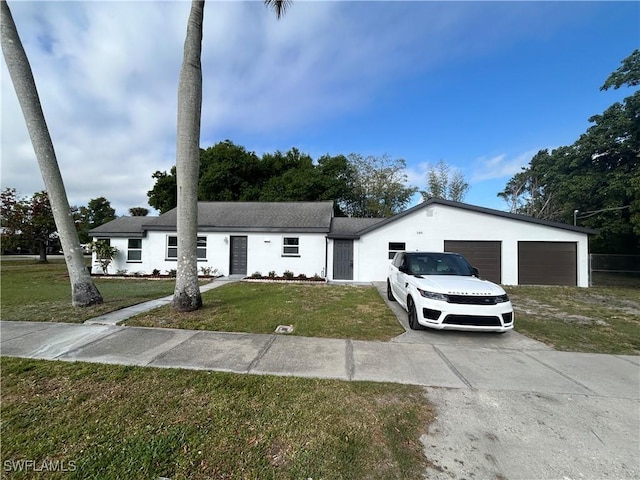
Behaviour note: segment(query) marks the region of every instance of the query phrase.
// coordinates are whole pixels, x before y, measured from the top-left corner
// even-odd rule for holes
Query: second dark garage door
[[[518,245],[518,285],[560,285],[577,286],[577,244],[573,242],[540,242],[520,241]]]
[[[443,249],[447,252],[452,252],[461,254],[468,260],[470,264],[478,269],[480,273],[480,277],[495,283],[501,283],[501,241],[463,241],[445,240]]]

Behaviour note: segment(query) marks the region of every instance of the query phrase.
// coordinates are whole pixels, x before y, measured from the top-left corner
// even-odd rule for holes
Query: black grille
[[[447,295],[448,303],[458,304],[475,305],[493,305],[497,304],[495,296],[477,296],[455,295]]]
[[[502,314],[503,320],[505,324],[512,323],[513,319],[513,313],[504,313],[506,314]]]
[[[484,316],[462,315],[447,315],[442,323],[454,325],[463,325],[486,326],[502,326],[499,317],[495,316]]]

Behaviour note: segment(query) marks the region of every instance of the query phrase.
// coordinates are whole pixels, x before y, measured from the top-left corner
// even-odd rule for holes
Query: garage
[[[471,264],[479,270],[481,278],[488,280],[495,283],[501,283],[501,241],[466,241],[444,240],[444,251],[449,252],[458,253],[464,256]]]
[[[518,241],[518,285],[554,285],[577,286],[577,244],[573,242],[552,242],[530,241]]]

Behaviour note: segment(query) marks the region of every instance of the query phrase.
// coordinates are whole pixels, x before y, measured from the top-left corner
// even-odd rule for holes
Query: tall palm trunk
[[[204,4],[204,0],[192,0],[184,48],[183,61],[179,77],[178,96],[176,171],[177,181],[177,229],[178,251],[176,283],[173,300],[173,308],[179,311],[192,311],[200,308],[202,303],[197,274],[197,228],[198,220],[197,207],[198,179],[200,156],[200,133],[202,94],[202,81],[201,58]]]
[[[1,45],[6,64],[20,104],[52,208],[54,218],[63,249],[72,289],[72,305],[77,306],[87,306],[102,303],[103,299],[93,282],[85,265],[83,255],[75,225],[72,216],[52,142],[41,106],[37,89],[29,62],[19,36],[8,5],[5,0],[1,0]]]

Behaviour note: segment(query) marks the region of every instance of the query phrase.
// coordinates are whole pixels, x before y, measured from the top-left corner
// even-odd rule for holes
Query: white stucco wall
[[[315,274],[324,275],[326,242],[325,234],[273,233],[247,233],[239,232],[223,233],[199,232],[198,237],[207,237],[206,260],[198,260],[198,268],[211,268],[212,272],[217,269],[219,274],[228,275],[230,264],[230,236],[247,236],[247,275],[257,272],[266,275],[271,271],[275,271],[277,275],[282,275],[285,270],[291,270],[296,276],[302,273],[310,277]],[[138,262],[127,262],[127,254],[128,238],[110,238],[111,246],[116,247],[118,252],[108,270],[109,275],[125,270],[129,274],[139,273],[150,274],[156,268],[162,275],[175,268],[178,262],[166,259],[167,237],[176,233],[148,231],[146,237],[142,239],[142,260]],[[283,237],[299,237],[299,256],[283,256]],[[102,273],[100,267],[96,265],[94,253],[92,273]]]
[[[501,241],[502,249],[502,283],[508,285],[516,285],[518,281],[518,241],[544,241],[573,242],[577,243],[577,285],[583,287],[588,287],[588,239],[586,234],[496,216],[443,205],[434,205],[427,206],[371,232],[354,241],[354,281],[364,282],[385,280],[389,263],[388,254],[388,242],[405,242],[407,251],[444,251],[444,240],[482,240]],[[333,272],[333,242],[330,240],[328,272]]]

